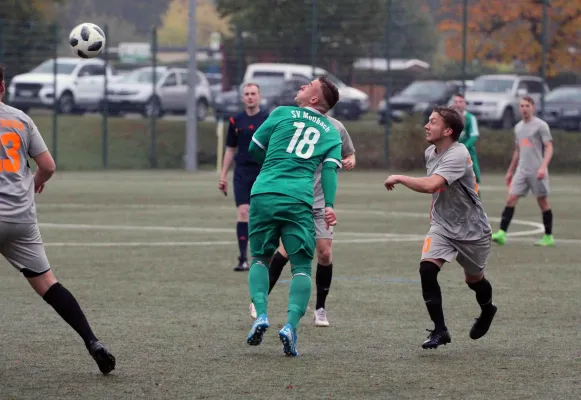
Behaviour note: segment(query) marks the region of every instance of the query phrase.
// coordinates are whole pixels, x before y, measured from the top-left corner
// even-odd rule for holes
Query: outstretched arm
[[[423,177],[419,178],[401,175],[393,175],[388,177],[384,184],[388,190],[392,190],[396,184],[402,184],[410,189],[420,193],[434,193],[445,187],[447,183],[443,177],[435,174],[428,177]]]

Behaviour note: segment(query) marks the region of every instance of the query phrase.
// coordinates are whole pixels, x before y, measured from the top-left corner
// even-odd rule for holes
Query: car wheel
[[[162,114],[161,107],[159,100],[157,97],[151,97],[144,106],[143,113],[144,117],[153,117],[157,118],[161,117]]]
[[[202,99],[197,102],[196,108],[197,118],[199,121],[203,121],[207,118],[209,113],[209,109],[207,101]]]
[[[75,103],[73,95],[69,92],[64,92],[60,97],[58,101],[58,109],[59,113],[64,114],[71,114],[74,112],[75,108]]]
[[[503,113],[501,121],[501,127],[502,129],[506,129],[508,130],[513,128],[515,123],[514,122],[514,115],[512,109],[508,108],[503,112]]]

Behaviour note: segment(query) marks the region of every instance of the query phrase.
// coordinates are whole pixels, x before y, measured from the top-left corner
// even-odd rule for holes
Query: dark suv
[[[432,110],[435,105],[446,105],[453,94],[461,90],[461,86],[457,82],[449,81],[428,80],[424,81],[415,81],[409,85],[399,93],[391,97],[389,101],[391,116],[392,121],[399,122],[408,116],[415,113],[422,115],[423,120],[427,121]],[[387,120],[386,107],[386,103],[384,99],[379,103],[378,112],[378,120],[379,124],[385,124]]]

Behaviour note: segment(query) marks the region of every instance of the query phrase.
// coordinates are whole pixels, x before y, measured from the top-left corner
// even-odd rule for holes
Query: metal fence
[[[216,0],[218,11],[229,19],[229,32],[223,32],[219,44],[214,34],[202,36],[213,38],[198,44],[197,54],[188,54],[187,38],[175,39],[161,27],[127,37],[120,23],[100,25],[107,34],[108,47],[97,61],[74,58],[67,43],[69,28],[35,22],[0,20],[0,62],[6,66],[8,91],[6,102],[30,112],[49,142],[61,168],[182,168],[185,131],[185,110],[190,86],[194,86],[198,109],[198,151],[200,164],[214,164],[220,149],[216,147],[224,126],[216,123],[241,110],[238,87],[246,79],[261,80],[268,84],[263,90],[265,108],[286,104],[274,79],[281,76],[281,64],[286,64],[284,78],[291,87],[315,75],[332,74],[340,86],[342,99],[334,111],[341,120],[353,120],[348,127],[361,137],[369,135],[382,140],[382,151],[385,161],[390,157],[390,134],[400,126],[400,120],[411,113],[425,113],[436,103],[447,102],[455,91],[463,91],[475,84],[490,95],[485,100],[468,100],[483,125],[508,128],[519,119],[514,100],[525,92],[538,96],[541,112],[545,117],[545,90],[531,78],[540,78],[551,89],[578,82],[579,36],[575,28],[581,21],[581,0],[516,0],[512,2],[465,0],[309,0],[285,3],[277,8],[266,0],[231,2]],[[189,82],[187,68],[189,57],[196,57],[199,71],[195,82]],[[490,81],[484,90],[478,76],[505,74],[502,82]],[[248,67],[258,63],[266,64],[254,74]],[[100,63],[102,68],[88,68],[89,63]],[[201,30],[209,28],[198,20]]]

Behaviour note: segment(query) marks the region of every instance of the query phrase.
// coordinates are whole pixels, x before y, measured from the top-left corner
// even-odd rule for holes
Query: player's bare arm
[[[537,173],[537,178],[540,180],[544,179],[547,174],[548,166],[552,158],[553,154],[553,144],[551,141],[547,141],[543,143],[544,145],[544,154],[543,161]]]
[[[42,193],[46,182],[52,177],[56,169],[56,165],[52,156],[49,151],[46,151],[41,153],[33,158],[37,165],[36,171],[34,175],[34,179],[35,193]]]
[[[435,175],[420,178],[401,175],[390,175],[384,184],[388,191],[393,190],[396,184],[401,184],[414,191],[421,193],[434,193],[446,186],[446,180],[439,175],[435,174]]]
[[[223,192],[223,193],[227,193],[227,175],[235,155],[236,149],[235,147],[226,147],[226,150],[224,156],[223,164],[221,172],[218,186],[219,190]]]
[[[519,161],[520,153],[519,145],[518,142],[515,146],[515,147],[509,168],[505,177],[505,181],[508,187],[509,186],[510,186],[514,172],[515,171]]]

